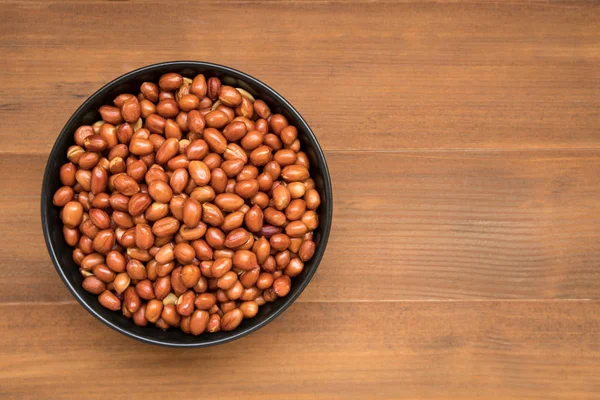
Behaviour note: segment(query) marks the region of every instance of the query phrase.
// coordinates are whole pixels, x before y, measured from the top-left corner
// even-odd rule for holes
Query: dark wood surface
[[[0,242],[0,398],[21,399],[139,398],[416,399],[596,399],[600,392],[600,3],[584,1],[479,2],[462,0],[448,2],[386,1],[183,2],[169,5],[158,1],[24,1],[0,2],[0,122]],[[323,146],[331,171],[335,197],[333,230],[325,257],[312,283],[292,308],[269,326],[239,341],[213,348],[179,351],[140,344],[103,326],[78,305],[60,281],[49,260],[41,232],[39,198],[43,169],[52,144],[67,119],[83,100],[108,81],[132,69],[155,62],[179,59],[214,61],[245,71],[275,88],[305,116]]]

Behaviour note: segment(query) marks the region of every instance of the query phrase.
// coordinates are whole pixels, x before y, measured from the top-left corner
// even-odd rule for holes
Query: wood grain
[[[600,298],[600,276],[596,268],[600,263],[600,181],[596,178],[600,165],[600,151],[547,151],[543,152],[475,152],[399,153],[327,152],[334,192],[334,225],[327,251],[319,272],[300,301],[542,298]],[[4,155],[5,168],[0,169],[0,179],[12,195],[0,197],[0,209],[4,213],[0,231],[12,235],[0,256],[0,264],[27,265],[0,276],[0,284],[8,288],[0,293],[0,301],[26,301],[34,296],[44,301],[71,299],[51,266],[42,236],[38,207],[38,196],[46,157]],[[10,173],[23,165],[29,178],[23,180]],[[20,226],[19,232],[12,231],[12,226]],[[22,200],[15,205],[15,196]]]
[[[0,43],[2,53],[0,118],[5,124],[0,133],[0,152],[48,153],[63,125],[84,99],[107,82],[128,71],[155,62],[179,59],[213,61],[245,71],[275,88],[302,112],[326,149],[535,148],[599,148],[600,94],[600,43],[598,39],[600,3],[594,2],[442,2],[259,2],[188,2],[179,7],[150,6],[143,2],[18,2],[3,4]],[[44,116],[43,129],[35,118],[28,118],[20,111],[27,109]],[[235,38],[235,46],[227,46],[228,38]],[[238,20],[243,9],[243,23],[231,23]]]
[[[283,399],[597,399],[600,392],[600,179],[600,18],[599,1],[411,1],[181,1],[72,1],[0,0],[0,183],[0,333],[0,399],[160,398]],[[157,62],[182,59],[210,61],[234,67],[261,79],[288,99],[309,122],[326,152],[334,188],[334,220],[329,246],[315,278],[297,302],[277,320],[248,337],[221,347],[180,351],[140,344],[103,326],[74,301],[52,267],[42,238],[39,207],[42,174],[50,148],[65,122],[84,99],[112,79],[135,68]]]
[[[90,399],[130,399],[132,392],[142,399],[175,398],[263,399],[272,397],[290,399],[363,399],[367,398],[388,399],[406,398],[417,399],[560,399],[565,398],[594,399],[600,390],[600,375],[596,372],[600,359],[600,301],[544,302],[483,302],[349,303],[295,304],[281,317],[255,334],[223,346],[204,349],[176,350],[145,345],[124,337],[102,325],[77,305],[31,305],[26,311],[17,307],[1,306],[0,343],[4,355],[0,359],[0,397],[10,399],[72,399],[80,392]]]

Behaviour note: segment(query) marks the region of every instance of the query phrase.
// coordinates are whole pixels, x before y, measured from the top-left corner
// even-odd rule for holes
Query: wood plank
[[[281,317],[258,332],[226,345],[204,349],[175,350],[138,343],[103,326],[78,305],[30,305],[25,312],[21,307],[1,306],[0,334],[0,398],[23,399],[131,398],[132,393],[141,398],[154,399],[176,396],[181,398],[212,397],[223,399],[247,398],[324,399],[404,398],[425,399],[594,399],[600,390],[600,301],[485,302],[344,303],[296,304]]]
[[[399,153],[327,152],[334,188],[334,222],[328,249],[317,274],[300,301],[476,299],[600,298],[598,266],[600,262],[600,181],[596,178],[600,165],[600,151],[444,152],[403,152]],[[39,196],[45,157],[35,156],[3,155],[0,177],[5,189],[0,198],[0,230],[4,245],[0,257],[5,273],[0,274],[0,302],[67,301],[71,299],[51,266],[42,237],[39,215]]]
[[[4,123],[0,135],[0,152],[47,154],[62,126],[82,101],[105,83],[126,72],[151,63],[182,58],[213,61],[237,68],[256,76],[282,93],[307,119],[326,149],[352,149],[569,148],[600,147],[597,127],[600,120],[600,40],[599,3],[586,1],[560,2],[415,2],[271,2],[265,4],[246,2],[187,2],[183,7],[154,7],[141,2],[13,2],[3,5],[0,42],[2,52],[0,118]],[[233,47],[226,38],[235,38]]]

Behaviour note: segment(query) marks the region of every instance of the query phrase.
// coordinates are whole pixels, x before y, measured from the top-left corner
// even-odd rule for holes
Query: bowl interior
[[[302,292],[314,274],[324,253],[330,229],[332,214],[332,194],[329,174],[323,153],[314,135],[307,124],[293,107],[277,93],[256,79],[233,69],[209,63],[195,62],[172,62],[148,66],[121,76],[108,84],[91,96],[71,117],[61,132],[48,159],[43,182],[41,204],[42,223],[46,241],[52,261],[66,285],[79,302],[96,317],[118,331],[134,338],[151,343],[178,347],[205,346],[222,343],[238,338],[262,327],[283,312]],[[59,209],[52,204],[53,193],[61,186],[58,169],[67,161],[66,154],[68,147],[74,144],[73,135],[76,128],[83,124],[91,124],[100,119],[97,109],[103,104],[112,104],[112,100],[120,93],[137,93],[142,82],[147,81],[157,82],[160,75],[168,72],[176,72],[191,78],[201,72],[207,77],[218,76],[224,84],[245,89],[257,98],[264,100],[270,107],[273,113],[283,113],[291,124],[297,127],[303,151],[307,154],[311,164],[310,171],[321,197],[321,205],[317,211],[320,219],[319,227],[313,232],[317,248],[312,259],[306,263],[303,272],[292,280],[292,289],[288,296],[262,306],[255,318],[245,320],[234,331],[194,336],[185,334],[178,329],[163,331],[153,326],[139,327],[118,312],[109,311],[99,304],[97,297],[82,289],[81,284],[83,279],[72,259],[72,248],[67,245],[63,237]]]

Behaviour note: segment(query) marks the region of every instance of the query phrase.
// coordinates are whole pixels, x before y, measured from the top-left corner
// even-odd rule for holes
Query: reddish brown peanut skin
[[[123,302],[128,311],[135,314],[142,306],[141,300],[134,287],[129,286],[129,287],[125,289],[124,294],[124,298]],[[144,311],[145,315],[145,305],[143,305]]]
[[[161,315],[164,306],[162,301],[155,299],[151,299],[147,304],[145,312],[146,319],[150,322],[154,323],[157,322]]]
[[[212,77],[208,79],[207,83],[208,87],[207,92],[208,97],[213,100],[213,101],[217,99],[221,86],[221,82],[219,78],[213,77]]]
[[[208,310],[212,308],[216,304],[217,300],[215,295],[211,293],[204,293],[199,295],[198,295],[195,300],[195,307],[199,310]]]
[[[237,329],[243,319],[256,317],[262,305],[288,295],[296,277],[302,274],[306,262],[313,258],[317,246],[313,239],[313,232],[319,224],[317,211],[322,200],[310,175],[308,156],[301,148],[298,131],[282,114],[272,114],[268,105],[245,91],[222,83],[219,78],[200,75],[185,77],[175,71],[161,75],[157,82],[143,82],[138,91],[117,95],[112,105],[102,105],[99,110],[102,121],[75,129],[74,144],[67,151],[68,162],[59,169],[61,186],[53,195],[53,205],[59,208],[65,242],[74,247],[73,258],[84,277],[82,287],[97,296],[101,305],[132,319],[137,326],[154,325],[161,329],[178,328],[189,334],[198,335]]]
[[[161,76],[159,80],[159,86],[162,90],[166,91],[170,91],[180,88],[183,83],[183,78],[180,74],[174,73],[168,73]]]
[[[194,265],[190,264],[183,267],[181,273],[181,278],[184,285],[188,288],[193,288],[197,284],[201,277],[201,273],[199,268]]]
[[[207,325],[207,332],[213,333],[217,332],[221,330],[221,317],[217,314],[212,314]]]
[[[72,188],[68,186],[63,186],[56,191],[53,198],[53,205],[60,207],[64,207],[66,204],[74,199],[75,194]]]
[[[287,265],[284,270],[284,274],[288,276],[293,277],[298,276],[302,271],[304,267],[304,262],[299,258],[292,258]]]
[[[311,240],[304,240],[300,247],[298,251],[298,254],[300,259],[305,262],[311,259],[313,256],[315,252],[316,248],[316,243]]]
[[[249,211],[245,214],[244,221],[248,229],[252,232],[256,233],[260,232],[263,226],[264,221],[263,212],[256,204],[255,206],[251,207]]]
[[[248,271],[258,267],[258,264],[256,256],[253,252],[246,250],[239,250],[235,252],[233,259],[233,265],[237,268]]]
[[[86,236],[89,238],[94,239],[97,234],[100,230],[93,222],[89,217],[89,213],[88,215],[88,219],[82,222],[82,223],[79,227],[79,232],[80,230],[81,234]],[[67,227],[69,229],[73,229],[68,227]]]
[[[177,312],[175,306],[171,304],[163,305],[163,309],[161,313],[161,319],[163,319],[168,325],[173,326],[175,326],[180,323],[181,317]]]
[[[199,186],[205,186],[210,182],[211,174],[210,170],[206,164],[202,161],[194,160],[189,163],[188,170],[190,176],[195,183]]]
[[[221,329],[224,331],[229,331],[233,330],[238,327],[241,322],[243,318],[243,312],[237,308],[227,312],[222,316],[221,321]]]
[[[98,298],[99,301],[101,305],[108,309],[113,311],[117,311],[121,309],[121,302],[114,294],[107,290],[106,290],[100,294]]]
[[[289,292],[291,288],[291,281],[289,277],[284,275],[274,280],[273,285],[273,289],[276,294],[280,297],[282,297],[286,296]]]
[[[244,318],[253,318],[258,312],[259,308],[258,304],[254,301],[247,301],[240,304],[240,309],[242,313]]]
[[[190,315],[193,311],[194,307],[195,293],[192,291],[187,291],[178,298],[176,306],[177,306],[177,311],[180,315],[185,316]]]
[[[74,201],[69,201],[64,207],[62,213],[62,220],[64,225],[73,228],[77,227],[81,222],[83,218],[83,209],[82,205],[78,202]]]
[[[85,278],[82,284],[82,287],[88,292],[96,295],[100,295],[102,293],[106,290],[106,284],[94,276],[90,276]]]
[[[210,316],[208,312],[203,310],[195,310],[191,316],[190,321],[190,332],[196,336],[202,334],[206,330],[209,320]]]
[[[204,98],[206,96],[208,88],[206,79],[204,75],[200,74],[195,77],[194,78],[191,84],[190,88],[190,92],[195,95],[200,99]]]
[[[235,88],[226,85],[222,85],[218,93],[218,97],[221,102],[227,106],[234,107],[239,105],[242,101],[242,97],[240,93]]]

